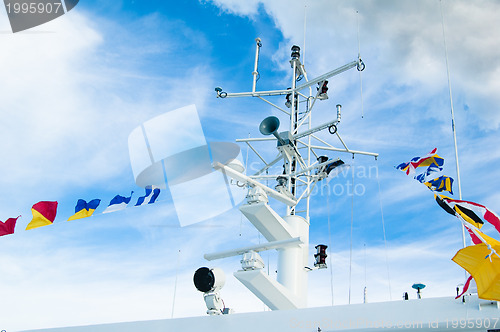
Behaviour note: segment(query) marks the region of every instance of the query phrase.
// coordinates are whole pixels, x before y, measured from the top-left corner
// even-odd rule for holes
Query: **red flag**
[[[17,219],[21,216],[16,217],[18,218],[10,218],[8,219],[4,222],[0,221],[0,236],[11,234],[15,233],[14,232],[15,227]]]
[[[472,278],[472,274],[467,280],[463,288],[463,289],[462,293],[456,296],[455,299],[457,299],[461,297],[468,289],[470,285],[470,283],[473,277]]]

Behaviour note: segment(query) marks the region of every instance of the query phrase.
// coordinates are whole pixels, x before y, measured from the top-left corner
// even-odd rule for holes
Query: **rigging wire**
[[[245,171],[249,170],[248,169],[249,150],[249,146],[247,145],[246,157],[245,164]],[[241,238],[242,234],[242,230],[243,218],[243,214],[240,213],[240,230],[239,235]],[[250,132],[249,134],[248,132],[248,138],[252,137],[251,136]]]
[[[366,243],[364,243],[364,279],[365,287],[366,289],[367,281],[367,275],[366,271],[367,273],[366,256]]]
[[[173,301],[172,305],[171,316],[172,319],[174,316],[174,312],[176,296],[177,283],[178,279],[178,275],[180,260],[180,255],[181,251],[179,248],[178,253],[176,268],[176,273],[174,285]]]
[[[349,265],[349,290],[348,303],[351,304],[351,297],[352,275],[352,264],[353,242],[353,228],[354,206],[354,191],[351,195],[351,211],[350,232],[350,244]],[[354,188],[354,154],[353,157],[352,178],[352,188]]]
[[[360,117],[364,118],[364,107],[363,98],[362,79],[362,70],[359,70],[360,85],[360,89],[361,107],[361,112],[362,116]],[[359,13],[360,12],[356,11],[357,25],[357,31],[358,51],[358,59],[362,58],[361,57],[360,54],[360,42],[359,23]]]
[[[367,303],[367,272],[366,255],[366,243],[364,243],[364,299],[363,303]]]
[[[333,252],[332,243],[331,229],[330,214],[330,200],[329,202],[330,194],[330,188],[328,183],[324,184],[327,188],[327,209],[328,231],[328,245],[330,248],[330,252]],[[330,275],[330,283],[331,297],[331,301],[332,307],[334,304],[334,292],[333,275],[332,254],[331,254],[327,257],[329,257]]]
[[[381,188],[380,184],[379,173],[378,161],[376,158],[376,171],[377,169],[376,175],[378,187],[378,192],[381,215],[382,225],[384,243],[385,255],[387,273],[389,292],[389,297],[392,302],[392,295],[391,282],[389,265],[388,252],[386,234],[385,221],[384,217],[382,200],[381,193]]]

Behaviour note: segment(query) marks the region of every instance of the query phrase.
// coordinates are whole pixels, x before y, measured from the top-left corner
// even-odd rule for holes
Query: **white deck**
[[[345,330],[371,331],[389,328],[400,330],[439,331],[465,330],[472,331],[485,331],[495,329],[500,329],[500,311],[497,302],[479,300],[475,297],[469,299],[466,303],[447,297],[416,300],[346,305],[327,307],[272,311],[253,313],[244,313],[227,315],[158,320],[108,324],[88,326],[47,329],[33,331],[103,332],[118,331],[123,332],[198,331],[215,331],[219,332],[232,331],[244,332],[265,331],[294,331],[321,332]]]

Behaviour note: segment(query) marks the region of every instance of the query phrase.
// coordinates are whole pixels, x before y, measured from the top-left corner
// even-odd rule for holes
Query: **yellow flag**
[[[500,301],[500,258],[496,255],[491,253],[486,244],[482,243],[471,246],[469,246],[458,251],[452,260],[470,273],[476,281],[478,293],[478,297],[482,299]],[[489,243],[496,252],[500,254],[500,242],[481,233],[480,235]]]

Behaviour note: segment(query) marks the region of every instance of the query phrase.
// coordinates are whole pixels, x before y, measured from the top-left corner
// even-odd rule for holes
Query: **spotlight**
[[[200,267],[195,273],[193,279],[195,287],[200,291],[204,293],[204,297],[207,307],[207,314],[212,315],[218,315],[230,312],[225,307],[219,293],[220,289],[225,285],[225,277],[223,271],[217,268]]]
[[[338,159],[337,160],[333,160],[326,164],[322,166],[318,169],[317,174],[319,176],[318,181],[323,179],[329,176],[332,171],[333,170],[345,164],[342,160]],[[326,156],[319,156],[317,159],[319,164],[324,163],[328,161],[328,157]]]
[[[333,161],[330,163],[326,165],[326,167],[325,171],[328,176],[332,170],[336,168],[345,164],[342,160],[338,159],[338,160]]]
[[[207,292],[219,290],[224,286],[225,282],[225,277],[223,272],[220,268],[215,268],[211,269],[206,267],[201,267],[195,272],[193,280],[196,288],[201,292]]]

